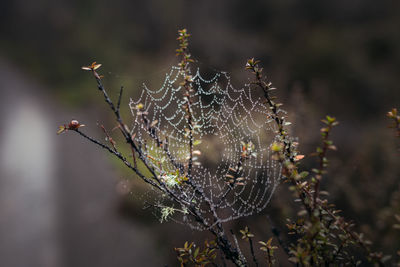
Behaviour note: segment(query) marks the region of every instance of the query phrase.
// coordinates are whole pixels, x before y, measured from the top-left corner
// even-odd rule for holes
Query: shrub
[[[187,225],[197,230],[207,230],[214,240],[204,242],[203,248],[192,242],[187,242],[180,248],[174,248],[181,266],[226,265],[226,260],[237,266],[258,266],[264,263],[257,257],[259,249],[263,254],[265,263],[270,267],[276,263],[275,252],[279,247],[286,252],[290,262],[302,266],[376,264],[381,265],[391,257],[372,251],[370,242],[365,239],[364,235],[353,230],[354,224],[346,220],[326,198],[327,192],[321,190],[321,181],[326,173],[329,164],[327,153],[337,148],[330,139],[331,131],[338,123],[334,117],[328,116],[322,120],[321,144],[313,154],[319,167],[304,171],[300,163],[304,157],[298,150],[298,142],[288,134],[291,123],[273,93],[275,89],[265,76],[258,60],[248,59],[245,68],[252,73],[252,81],[239,90],[233,88],[228,73],[218,72],[207,79],[191,67],[195,63],[188,49],[189,34],[185,29],[178,32],[179,48],[175,51],[180,60],[177,67],[172,68],[160,90],[152,90],[145,87],[141,98],[136,101],[131,99],[129,107],[134,120],[132,124],[125,123],[120,114],[121,99],[123,91],[121,87],[116,105],[110,98],[102,82],[103,77],[97,72],[101,65],[95,62],[82,68],[92,73],[106,102],[114,114],[121,134],[130,150],[132,159],[122,153],[104,126],[100,126],[108,143],[104,143],[85,134],[81,129],[84,125],[76,120],[61,126],[58,133],[73,131],[114,155],[142,180],[158,193],[158,198],[147,204],[160,212],[160,221],[173,220]],[[273,228],[274,236],[258,237],[259,242],[255,242],[256,237],[247,226],[237,234],[225,228],[226,222],[260,213],[268,204],[279,183],[287,183],[296,201],[301,204],[296,217],[287,219],[288,241],[283,241],[279,233]],[[399,117],[394,109],[387,114],[394,122],[394,126],[399,133]],[[244,253],[236,236],[240,233],[241,238],[249,245],[248,253]]]

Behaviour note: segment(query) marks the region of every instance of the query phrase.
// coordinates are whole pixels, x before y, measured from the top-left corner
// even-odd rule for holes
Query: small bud
[[[76,120],[71,120],[69,124],[68,125],[68,130],[75,130],[81,127],[83,127],[86,125],[81,124]]]

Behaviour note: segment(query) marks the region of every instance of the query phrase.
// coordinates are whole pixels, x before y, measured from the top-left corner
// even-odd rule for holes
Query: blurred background
[[[332,137],[338,148],[331,156],[330,172],[323,181],[323,188],[331,193],[329,198],[374,242],[374,248],[392,254],[400,245],[400,233],[392,228],[395,213],[400,214],[400,172],[398,144],[385,113],[400,104],[400,2],[387,0],[321,1],[316,0],[250,1],[227,0],[213,1],[168,0],[128,1],[7,0],[0,3],[0,133],[0,266],[150,266],[177,265],[173,248],[180,246],[187,240],[203,240],[205,235],[171,223],[160,224],[150,211],[142,209],[143,203],[138,195],[143,185],[104,152],[73,134],[56,135],[57,127],[75,118],[87,125],[84,131],[101,138],[97,122],[113,128],[113,119],[96,87],[94,78],[79,68],[94,61],[104,64],[100,70],[110,94],[115,98],[121,85],[125,85],[124,116],[129,119],[127,104],[130,98],[139,95],[143,81],[155,87],[160,85],[170,66],[176,64],[175,54],[177,30],[186,27],[191,34],[190,45],[193,57],[205,66],[230,72],[237,87],[248,81],[244,66],[247,59],[253,57],[260,59],[269,78],[279,90],[278,94],[293,123],[292,134],[299,138],[301,152],[307,155],[314,151],[319,141],[320,119],[327,114],[335,116],[340,122]],[[285,231],[285,217],[295,214],[295,205],[286,185],[281,185],[264,213],[247,221],[235,221],[230,227],[236,231],[248,224],[265,241],[272,235],[266,213],[280,230]],[[314,160],[307,156],[304,167],[313,167]]]

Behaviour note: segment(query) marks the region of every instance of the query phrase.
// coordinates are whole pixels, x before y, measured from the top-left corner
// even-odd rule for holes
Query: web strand
[[[133,118],[132,131],[135,135],[135,140],[139,145],[161,181],[165,182],[170,188],[191,202],[204,217],[209,224],[213,223],[208,202],[216,208],[218,222],[226,222],[261,212],[268,204],[281,178],[281,166],[275,161],[271,160],[270,146],[275,139],[275,126],[270,118],[271,114],[261,98],[253,96],[249,85],[237,90],[232,86],[230,76],[224,72],[217,72],[210,78],[203,78],[198,68],[192,78],[193,94],[191,98],[191,113],[194,127],[193,132],[195,154],[189,182],[184,180],[189,151],[188,125],[186,114],[184,110],[183,89],[180,85],[183,76],[178,67],[174,67],[166,74],[163,84],[159,89],[153,90],[144,85],[141,95],[137,100],[130,100],[130,107]],[[175,212],[172,219],[188,225],[195,229],[204,230],[201,226],[190,218],[181,207],[176,207],[184,212]],[[167,196],[161,196],[156,201],[158,206],[167,206],[170,201]],[[202,188],[203,194],[196,192],[195,188]]]

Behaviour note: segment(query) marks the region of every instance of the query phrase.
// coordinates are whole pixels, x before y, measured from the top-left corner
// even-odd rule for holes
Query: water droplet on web
[[[193,92],[191,98],[192,119],[197,125],[192,138],[201,142],[194,148],[202,153],[200,157],[192,167],[191,182],[203,189],[205,197],[217,207],[216,213],[221,222],[225,222],[260,212],[267,206],[281,178],[281,166],[270,158],[270,146],[276,138],[276,127],[270,117],[270,111],[261,99],[252,95],[252,91],[248,85],[240,89],[236,89],[232,86],[230,76],[225,72],[216,72],[209,78],[203,78],[198,68],[193,76]],[[165,76],[165,80],[159,89],[153,90],[144,85],[142,95],[136,100],[130,100],[131,115],[133,115],[132,132],[136,133],[136,141],[140,144],[146,144],[148,148],[146,152],[150,163],[158,174],[165,173],[175,173],[178,166],[185,166],[189,152],[190,143],[187,131],[188,127],[183,96],[185,90],[180,84],[184,76],[177,67],[173,67]],[[251,157],[241,164],[240,177],[244,179],[241,185],[230,186],[226,179],[229,169],[238,165],[243,149],[241,142],[250,142],[254,146]],[[198,211],[207,219],[210,211],[205,205],[203,195],[193,192],[193,187],[182,185],[169,188],[190,199]],[[185,214],[174,212],[174,220],[187,224],[195,229],[202,230],[199,224]],[[150,122],[158,120],[151,131],[144,124],[143,116],[135,107],[140,103],[144,105],[143,109],[148,113],[147,118],[151,118]],[[160,148],[153,135],[168,137],[168,149]],[[168,196],[153,195],[160,197],[153,202],[166,203],[172,203]],[[175,165],[168,160],[160,160],[174,158],[177,164]]]

